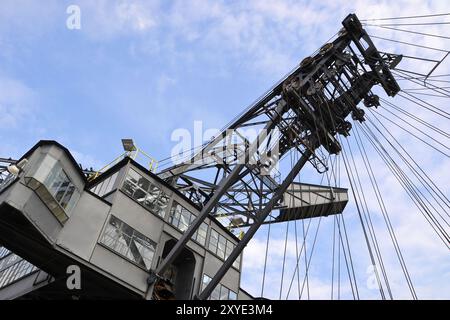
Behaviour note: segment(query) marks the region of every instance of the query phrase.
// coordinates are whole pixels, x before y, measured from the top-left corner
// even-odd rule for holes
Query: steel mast
[[[322,46],[317,53],[304,59],[297,68],[248,109],[219,135],[203,146],[199,152],[189,160],[162,171],[159,175],[181,190],[202,208],[199,214],[149,279],[150,288],[176,258],[197,229],[208,215],[245,219],[245,224],[249,229],[204,290],[199,294],[198,299],[206,299],[272,211],[283,207],[283,197],[304,165],[309,161],[320,174],[328,170],[327,162],[323,154],[338,154],[342,149],[335,135],[349,136],[352,124],[345,119],[349,116],[363,123],[365,111],[358,106],[361,101],[366,108],[379,107],[378,96],[371,91],[375,85],[380,85],[388,96],[395,96],[400,89],[390,70],[400,62],[401,56],[379,52],[364,29],[355,14],[350,14],[342,21],[343,27],[335,40]],[[294,148],[302,155],[281,183],[271,173],[275,163]],[[255,139],[251,142],[240,134],[240,130],[250,127],[263,128]],[[209,179],[205,172],[214,172]],[[201,171],[201,177],[193,176]]]

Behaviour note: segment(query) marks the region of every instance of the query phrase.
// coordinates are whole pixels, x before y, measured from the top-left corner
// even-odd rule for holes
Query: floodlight
[[[137,149],[132,139],[122,139],[122,144],[125,151],[129,152],[136,151]]]

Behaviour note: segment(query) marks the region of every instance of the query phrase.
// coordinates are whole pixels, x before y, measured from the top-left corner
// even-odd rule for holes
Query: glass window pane
[[[73,194],[77,191],[74,185],[57,161],[56,163],[45,180],[44,184],[47,188],[49,192],[60,205],[64,209],[66,209],[71,201]],[[76,203],[71,203],[70,210],[74,205]]]
[[[202,290],[204,290],[211,280],[211,279],[208,275],[204,274],[203,276],[202,283]]]
[[[66,208],[66,213],[70,214],[70,213],[75,205],[77,201],[80,197],[80,193],[75,189],[72,195],[72,196],[69,201]]]
[[[145,195],[143,197],[142,203],[148,210],[153,211],[154,207],[154,201],[153,199],[149,197],[148,193],[145,193]],[[140,190],[143,192],[145,191]]]
[[[128,252],[129,244],[131,240],[131,238],[126,235],[122,233],[120,233],[120,235],[117,240],[115,248],[116,251],[125,256],[126,256],[131,259],[134,260],[132,256],[127,254],[129,253]]]
[[[237,300],[237,294],[231,290],[230,289],[229,296],[229,300]]]
[[[134,184],[127,178],[124,183],[122,189],[127,195],[132,196],[134,192],[137,188],[138,187]]]
[[[136,238],[134,239],[136,247],[138,250],[143,260],[144,266],[148,269],[150,269],[154,254],[155,249],[153,245],[149,242],[143,239]]]
[[[123,233],[129,237],[132,237],[134,232],[134,229],[130,227],[130,226],[125,223],[122,222],[121,225],[121,229],[122,233]]]
[[[149,190],[150,182],[145,178],[141,176],[140,176],[138,181],[137,184],[140,187],[145,191],[148,191]]]
[[[228,300],[229,296],[229,290],[227,287],[223,286],[218,285],[221,287],[220,290],[220,300]]]
[[[178,228],[183,232],[188,228],[190,221],[191,217],[191,213],[185,209],[183,207],[182,209],[180,219],[180,223]]]
[[[208,227],[207,223],[205,223],[203,222],[200,227],[199,230],[199,235],[204,238],[206,238],[207,234]]]
[[[122,224],[121,220],[120,220],[114,216],[111,216],[109,222],[110,225],[115,227],[116,228],[120,230]]]
[[[119,228],[114,222],[110,220],[110,221],[106,226],[104,233],[104,236],[107,236],[114,239],[118,238],[119,234],[120,233]]]
[[[212,301],[213,300],[219,300],[220,298],[220,287],[221,285],[220,284],[216,286],[212,292],[210,297]]]
[[[110,248],[114,249],[116,245],[116,240],[119,238],[109,236],[109,235],[105,233],[102,238],[101,242]]]
[[[241,268],[240,267],[241,255],[239,255],[233,263],[233,267],[235,267],[237,269]]]
[[[70,184],[67,188],[66,192],[60,203],[63,208],[66,209],[69,202],[75,190],[75,186],[72,184]]]
[[[45,178],[44,184],[50,192],[53,183],[59,174],[59,172],[63,169],[57,164],[59,163],[56,163],[51,170],[49,174],[46,179]],[[54,194],[54,192],[51,193]]]
[[[116,217],[112,216],[111,216],[108,224],[106,225],[104,233],[101,242],[106,245],[112,249],[115,249],[117,240],[119,239],[121,233],[120,232],[120,223]]]
[[[174,227],[178,228],[180,219],[180,213],[178,209],[178,206],[173,206],[171,210],[171,216],[169,220],[169,221]]]
[[[226,237],[225,239],[222,235],[219,235],[219,239],[218,244],[217,254],[220,258],[224,259],[225,257]]]
[[[170,198],[166,196],[161,193],[161,195],[156,204],[156,209],[155,213],[162,217],[163,219],[165,216],[165,212],[168,205],[169,199]]]
[[[195,235],[195,240],[201,244],[201,245],[205,245],[206,241],[207,230],[208,226],[207,224],[203,222],[200,226]]]
[[[226,259],[227,259],[231,253],[233,251],[234,247],[233,243],[231,241],[227,241],[226,244],[225,260]]]
[[[62,172],[61,168],[58,172],[58,173],[53,179],[48,182],[50,182],[50,186],[49,190],[52,195],[56,198],[55,196],[59,189],[61,185],[64,181],[64,176],[61,174]]]
[[[149,197],[149,201],[153,202],[154,201],[157,199],[160,193],[160,189],[154,185],[153,184],[149,186],[148,193]]]
[[[63,197],[70,185],[70,181],[66,180],[64,180],[61,184],[59,188],[54,196],[55,199],[60,203]]]
[[[209,245],[208,247],[212,252],[216,253],[217,249],[218,240],[218,236],[219,236],[217,232],[213,229],[211,229],[210,237],[209,241]]]
[[[131,169],[130,169],[128,173],[127,178],[126,178],[130,183],[137,184],[137,183],[140,178],[140,176],[135,170]]]
[[[133,195],[133,199],[134,199],[138,202],[142,204],[143,204],[146,199],[147,194],[141,189],[137,187]]]
[[[156,244],[146,237],[115,217],[111,216],[108,224],[105,229],[101,242],[124,257],[134,262],[148,270],[151,266],[156,248]]]
[[[162,190],[152,183],[147,179],[138,174],[134,170],[130,170],[129,174],[122,188],[124,192],[140,203],[153,213],[163,218],[165,217],[166,213],[166,209],[169,202],[170,198],[166,196]],[[112,190],[114,185],[110,183],[107,190]]]

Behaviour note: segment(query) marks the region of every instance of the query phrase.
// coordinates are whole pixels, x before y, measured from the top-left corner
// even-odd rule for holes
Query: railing
[[[88,177],[88,181],[91,181],[97,178],[101,174],[107,170],[112,167],[126,157],[128,157],[138,162],[138,158],[140,157],[145,159],[146,167],[150,172],[156,172],[158,165],[158,161],[139,148],[134,151],[127,151],[122,154],[106,165],[97,171],[94,172]]]

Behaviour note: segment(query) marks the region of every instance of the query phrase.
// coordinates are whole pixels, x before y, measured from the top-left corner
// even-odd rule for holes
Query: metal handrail
[[[96,171],[88,177],[88,181],[91,181],[95,179],[99,176],[104,172],[119,162],[126,157],[128,157],[136,161],[137,156],[140,154],[147,158],[148,158],[149,162],[148,163],[148,170],[151,172],[156,172],[158,165],[158,161],[142,150],[138,148],[137,147],[135,151],[127,151],[122,154],[97,171]]]

